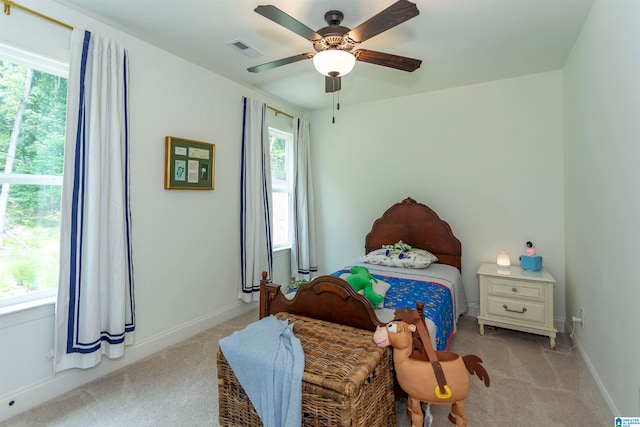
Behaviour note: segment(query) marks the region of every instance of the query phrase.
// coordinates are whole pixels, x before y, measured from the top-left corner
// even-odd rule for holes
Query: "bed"
[[[461,243],[454,235],[449,224],[441,219],[431,208],[409,197],[387,209],[382,216],[375,221],[365,239],[365,255],[390,244],[402,241],[414,248],[422,248],[439,258],[437,262],[424,269],[408,269],[355,262],[346,264],[344,268],[329,275],[320,276],[300,286],[294,295],[285,296],[279,285],[269,283],[267,274],[263,273],[260,291],[260,318],[280,312],[286,312],[372,331],[379,325],[383,325],[392,319],[388,317],[397,308],[405,308],[396,304],[408,304],[408,300],[412,299],[410,306],[415,306],[420,314],[426,314],[426,324],[432,326],[429,321],[436,323],[437,339],[431,338],[438,350],[446,350],[456,328],[457,319],[467,308],[461,277]],[[442,306],[433,301],[442,298],[430,294],[414,295],[407,298],[402,291],[394,288],[395,284],[389,289],[382,309],[374,309],[367,299],[358,293],[343,279],[353,265],[366,266],[372,275],[380,280],[404,284],[405,288],[414,289],[415,280],[425,282],[430,288],[438,290],[438,295],[449,295],[449,300]],[[444,325],[438,317],[448,318]]]

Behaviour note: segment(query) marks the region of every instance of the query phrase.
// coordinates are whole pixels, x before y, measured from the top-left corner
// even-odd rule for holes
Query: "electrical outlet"
[[[585,324],[584,309],[581,307],[580,306],[579,312],[579,316],[582,320],[581,321],[581,327],[584,328]]]

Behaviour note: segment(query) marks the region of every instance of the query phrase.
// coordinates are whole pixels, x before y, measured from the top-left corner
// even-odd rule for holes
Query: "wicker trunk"
[[[331,426],[392,427],[396,426],[391,350],[378,348],[372,341],[372,332],[286,313],[278,313],[276,317],[294,322],[294,335],[300,339],[305,355],[305,365],[302,388],[302,426],[330,427]],[[253,406],[240,385],[220,350],[217,356],[219,398],[219,426],[247,427],[263,425]]]

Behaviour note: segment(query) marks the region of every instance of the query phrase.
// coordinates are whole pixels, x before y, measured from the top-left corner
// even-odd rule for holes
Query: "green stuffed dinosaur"
[[[377,279],[371,276],[367,268],[359,266],[355,266],[350,269],[351,275],[346,277],[345,280],[357,291],[363,290],[365,296],[375,308],[384,301],[384,297],[375,292],[372,285],[371,280],[377,283]]]

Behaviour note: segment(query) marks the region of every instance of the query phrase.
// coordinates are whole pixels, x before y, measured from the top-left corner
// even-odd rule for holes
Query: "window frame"
[[[293,165],[294,161],[293,156],[293,134],[270,126],[268,129],[268,133],[269,137],[273,136],[286,141],[285,150],[285,166],[287,178],[286,181],[286,191],[278,190],[274,190],[273,185],[271,190],[272,194],[272,200],[275,192],[288,194],[288,234],[287,242],[283,244],[272,244],[273,253],[280,250],[290,249],[292,244],[293,210]],[[274,217],[271,221],[275,222]],[[272,234],[272,243],[274,237]],[[274,230],[273,225],[271,230]]]
[[[69,78],[69,64],[38,54],[26,50],[13,47],[0,42],[0,60],[12,63],[67,79]],[[32,291],[28,294],[4,298],[0,298],[0,315],[48,304],[54,303],[57,296],[57,287]],[[23,185],[62,186],[63,175],[44,175],[11,173],[7,174],[0,172],[0,184]]]

